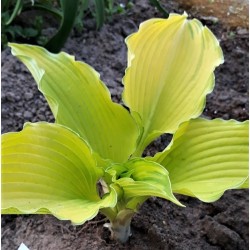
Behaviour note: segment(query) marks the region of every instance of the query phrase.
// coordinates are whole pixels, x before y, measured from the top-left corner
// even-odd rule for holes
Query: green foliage
[[[84,19],[86,16],[91,15],[95,18],[97,29],[100,29],[106,20],[110,18],[113,14],[124,12],[126,7],[114,2],[113,0],[57,0],[53,1],[41,0],[37,0],[33,1],[29,0],[12,0],[8,1],[3,1],[2,6],[2,15],[1,19],[2,23],[2,48],[5,48],[8,42],[19,41],[43,46],[50,51],[57,54],[61,49],[66,41],[73,27],[75,27],[78,32],[82,32],[84,25]],[[39,10],[55,17],[59,20],[60,26],[56,33],[50,38],[46,37],[42,35],[42,29],[44,25],[44,19],[42,13],[35,17],[35,20],[30,20],[29,24],[22,25],[17,19],[22,14],[30,10]]]
[[[169,14],[161,4],[159,0],[149,0],[149,1],[151,4],[152,5],[156,7],[164,16],[166,19],[169,15]]]
[[[111,100],[109,91],[96,71],[88,65],[65,53],[53,54],[38,46],[11,44],[12,54],[16,56],[27,66],[37,83],[39,89],[46,98],[56,120],[53,124],[44,122],[26,123],[21,132],[7,133],[2,136],[2,214],[51,214],[60,219],[70,220],[75,224],[81,224],[91,219],[100,211],[110,220],[109,226],[113,238],[125,243],[131,234],[130,225],[133,214],[137,211],[142,203],[151,196],[157,196],[183,206],[175,197],[174,192],[194,197],[206,202],[212,202],[220,198],[227,189],[248,188],[248,121],[240,122],[233,120],[225,121],[221,119],[210,120],[199,118],[204,108],[206,95],[212,91],[214,84],[214,69],[223,62],[223,55],[217,40],[209,29],[205,27],[196,19],[187,20],[187,15],[171,14],[168,19],[151,19],[141,24],[139,31],[129,36],[126,40],[128,48],[128,64],[123,81],[124,87],[123,100],[129,110]],[[152,157],[142,157],[145,148],[157,137],[165,133],[173,133],[173,139],[166,149]]]
[[[12,0],[8,1],[2,1],[1,18],[1,27],[2,29],[1,34],[2,44],[2,48],[5,48],[9,40],[10,41],[15,41],[19,39],[23,40],[23,41],[35,39],[35,40],[40,38],[41,33],[41,29],[43,21],[41,17],[36,17],[30,25],[29,27],[23,27],[20,25],[14,23],[15,19],[24,11],[30,6],[32,5],[32,1],[16,0]]]
[[[23,24],[17,20],[20,15],[28,11],[33,10],[39,10],[51,14],[57,18],[63,20],[64,15],[68,13],[60,10],[59,4],[55,1],[37,0],[33,1],[29,0],[11,0],[9,1],[4,1],[2,7],[1,28],[2,26],[2,48],[6,47],[7,43],[10,41],[20,41],[38,44],[44,46],[49,39],[42,35],[42,29],[44,21],[42,14],[37,15],[33,20],[29,20]],[[64,33],[65,34],[61,35],[63,42],[68,35],[70,33],[65,29]],[[61,44],[59,44],[57,49],[59,50],[61,48]],[[61,5],[62,4],[68,1],[61,1]],[[57,52],[52,50],[50,51]]]
[[[58,53],[61,49],[66,41],[74,25],[75,20],[79,3],[79,0],[73,0],[75,1],[69,0],[60,0],[60,2],[62,10],[62,14],[61,23],[59,29],[55,35],[45,44],[45,48],[54,53]]]
[[[105,22],[111,18],[113,17],[111,15],[125,13],[126,9],[130,8],[131,2],[129,1],[127,5],[120,4],[118,1],[110,0],[79,0],[79,4],[75,21],[75,23],[74,27],[76,28],[77,32],[82,32],[84,25],[84,21],[85,17],[89,15],[94,17],[96,21],[96,29],[100,29]]]

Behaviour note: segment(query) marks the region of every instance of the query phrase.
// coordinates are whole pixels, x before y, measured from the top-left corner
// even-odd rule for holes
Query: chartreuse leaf
[[[101,81],[98,74],[93,68],[86,64],[81,62],[75,61],[73,57],[63,52],[56,54],[50,53],[44,49],[37,46],[13,44],[10,44],[13,55],[17,56],[30,70],[38,85],[39,89],[45,96],[56,119],[57,123],[68,127],[77,133],[87,141],[95,152],[99,153],[102,158],[107,159],[111,159],[116,162],[122,162],[128,159],[131,153],[134,151],[138,134],[137,126],[132,118],[125,108],[111,101],[110,94],[108,90]]]
[[[245,181],[239,188],[243,188],[241,189],[245,188],[249,188],[249,175],[248,177]]]
[[[196,197],[201,200],[207,202],[213,202],[221,197],[225,190],[241,187],[247,187],[248,167],[248,121],[241,123],[234,120],[225,121],[220,119],[208,120],[200,118],[183,123],[179,128],[174,136],[171,144],[168,148],[151,159],[163,165],[169,172],[173,192]]]
[[[146,200],[148,197],[153,196],[164,198],[173,202],[178,205],[183,206],[173,195],[170,181],[168,171],[164,167],[157,163],[137,158],[135,158],[122,165],[113,165],[105,171],[113,175],[113,182],[117,184],[122,188],[124,193],[123,196],[126,202],[126,208],[136,209],[138,202],[136,201]]]
[[[2,139],[2,214],[22,213],[25,214],[45,213],[52,214],[58,218],[64,220],[70,220],[75,224],[81,224],[88,220],[92,219],[98,212],[100,208],[116,206],[116,194],[113,190],[102,199],[99,198],[96,186],[97,182],[103,175],[103,170],[97,167],[91,151],[85,142],[77,135],[66,127],[56,124],[42,123],[26,123],[23,130],[19,132],[3,134]]]
[[[209,29],[205,27],[196,19],[188,20],[186,14],[181,15],[171,14],[168,19],[152,19],[141,24],[138,32],[135,33],[128,37],[126,41],[128,48],[128,67],[123,81],[125,86],[123,96],[124,101],[138,120],[138,114],[142,121],[140,121],[143,132],[137,155],[139,155],[150,142],[162,133],[174,133],[178,127],[180,123],[199,116],[202,112],[205,104],[205,98],[207,94],[211,92],[214,86],[214,76],[213,72],[216,66],[223,62],[223,55],[218,41]]]

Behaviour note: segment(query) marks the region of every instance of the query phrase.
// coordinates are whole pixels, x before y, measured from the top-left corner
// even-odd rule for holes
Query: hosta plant
[[[210,30],[195,19],[189,21],[186,15],[171,14],[168,19],[151,19],[141,24],[139,30],[126,39],[128,50],[128,64],[123,81],[124,86],[123,99],[127,109],[111,100],[109,91],[93,68],[65,53],[53,54],[38,46],[11,44],[12,52],[28,67],[36,81],[39,89],[44,95],[55,117],[55,123],[40,122],[34,123],[25,123],[23,131],[7,133],[2,136],[2,214],[51,214],[61,220],[69,220],[74,224],[79,225],[95,217],[99,211],[110,220],[109,226],[113,238],[125,243],[130,235],[130,225],[132,217],[138,210],[141,204],[151,196],[164,198],[180,206],[184,206],[175,198],[174,193],[195,197],[205,202],[213,202],[220,198],[227,189],[248,188],[248,122],[218,119],[210,120],[199,118],[204,108],[206,95],[211,92],[214,86],[214,68],[223,62],[223,54],[218,42]],[[150,157],[142,157],[144,150],[151,142],[164,133],[174,134],[172,140],[165,150]]]

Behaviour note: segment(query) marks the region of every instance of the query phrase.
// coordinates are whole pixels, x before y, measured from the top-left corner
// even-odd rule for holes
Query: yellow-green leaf
[[[10,44],[13,54],[19,58],[30,70],[38,85],[39,89],[45,96],[56,119],[57,123],[67,126],[89,142],[92,149],[106,159],[111,159],[116,162],[122,162],[128,159],[130,155],[134,150],[138,134],[138,129],[133,119],[127,111],[122,106],[112,102],[109,91],[100,79],[99,74],[87,64],[77,61],[71,56],[63,52],[58,54],[53,54],[38,46],[26,45]]]
[[[230,189],[248,187],[248,157],[249,151],[248,140],[249,136],[248,127],[248,121],[242,122],[238,122],[234,120],[225,121],[221,119],[208,120],[199,118],[183,123],[179,128],[173,138],[171,145],[163,152],[156,154],[156,156],[150,159],[155,161],[166,167],[168,171],[172,185],[173,192],[192,196],[196,197],[205,202],[212,202],[220,198],[223,194],[225,190]]]
[[[214,76],[213,72],[216,66],[223,62],[223,55],[218,41],[209,29],[202,25],[197,19],[187,20],[187,14],[180,15],[172,14],[168,19],[152,19],[145,22],[140,25],[139,31],[128,37],[126,41],[129,50],[128,57],[128,67],[123,81],[125,87],[123,95],[124,101],[134,114],[138,113],[141,119],[141,124],[143,133],[138,151],[140,152],[154,139],[162,133],[174,133],[178,127],[180,123],[199,116],[202,112],[205,104],[205,96],[212,91],[214,84]]]
[[[2,214],[22,213],[24,214],[45,213],[52,214],[58,218],[64,220],[70,220],[75,224],[81,224],[88,220],[92,219],[98,212],[100,208],[107,207],[113,207],[116,203],[116,195],[115,191],[111,189],[111,193],[106,195],[102,200],[97,193],[97,182],[103,175],[103,170],[97,167],[91,151],[85,142],[76,134],[67,128],[57,124],[42,123],[26,123],[24,128],[21,132],[7,133],[2,136]]]
[[[123,198],[126,200],[127,208],[135,209],[134,205],[138,205],[135,201],[141,201],[144,196],[145,199],[151,196],[155,196],[167,199],[177,204],[178,205],[183,206],[175,197],[172,192],[172,190],[168,172],[164,167],[157,163],[143,159],[135,158],[122,165],[112,166],[105,171],[109,172],[109,173],[114,176],[113,179],[114,183],[118,184],[122,188],[124,192]],[[116,173],[116,176],[113,174]]]

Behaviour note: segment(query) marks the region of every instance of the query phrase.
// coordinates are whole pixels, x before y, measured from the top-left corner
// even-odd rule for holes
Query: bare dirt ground
[[[192,198],[182,196],[178,196],[181,202],[186,205],[186,208],[181,208],[165,200],[152,198],[145,202],[132,221],[132,236],[127,244],[123,245],[110,240],[108,230],[103,227],[103,218],[100,214],[93,220],[81,226],[74,227],[67,221],[60,221],[49,215],[2,216],[2,249],[15,250],[23,241],[31,250],[74,249],[85,250],[106,249],[139,249],[204,250],[244,250],[248,249],[249,238],[248,229],[248,190],[233,190],[226,192],[220,200],[211,204],[206,204]],[[73,33],[63,50],[90,64],[101,73],[101,77],[107,84],[115,101],[120,102],[122,89],[121,81],[126,65],[126,47],[124,43],[124,38],[136,30],[141,21],[154,17],[162,17],[161,13],[156,10],[146,1],[137,1],[133,8],[122,15],[117,15],[99,31],[95,31],[94,20],[90,19],[86,20],[83,34]],[[213,93],[208,96],[206,108],[203,115],[209,118],[221,117],[225,119],[235,119],[242,121],[248,119],[248,30],[243,26],[232,27],[219,20],[214,19],[205,15],[193,8],[185,9],[191,17],[197,17],[212,30],[220,41],[225,57],[225,63],[216,70],[216,85]],[[2,133],[21,130],[24,122],[29,121],[34,122],[44,120],[53,123],[54,119],[43,97],[38,91],[35,83],[27,69],[15,58],[11,55],[8,49],[2,52]],[[170,12],[183,13],[184,7],[175,1],[166,1],[165,7]],[[154,143],[148,151],[150,153],[162,150],[166,144],[167,137],[163,136]]]

